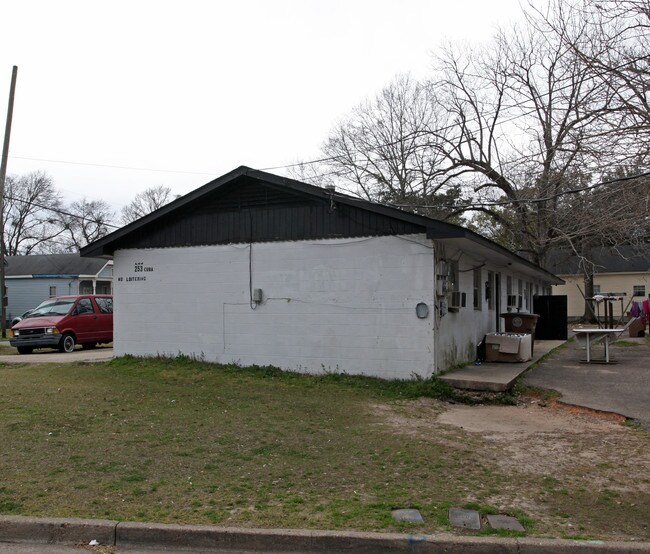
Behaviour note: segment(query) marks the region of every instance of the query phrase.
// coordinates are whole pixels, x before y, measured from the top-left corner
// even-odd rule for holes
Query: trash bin
[[[515,333],[524,333],[531,334],[531,355],[534,350],[535,329],[539,315],[535,314],[518,312],[506,312],[499,315],[505,320],[505,331]]]

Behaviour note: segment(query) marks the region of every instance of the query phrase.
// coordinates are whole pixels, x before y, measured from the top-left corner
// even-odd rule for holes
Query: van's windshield
[[[54,299],[45,301],[29,313],[28,318],[37,317],[47,315],[67,315],[76,300],[75,298],[70,298],[68,299]]]

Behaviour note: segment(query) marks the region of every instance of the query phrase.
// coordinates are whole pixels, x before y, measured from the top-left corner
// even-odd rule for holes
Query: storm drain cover
[[[416,523],[420,523],[424,521],[420,512],[416,509],[398,509],[392,511],[392,515],[395,520],[400,521]]]
[[[494,529],[501,529],[517,531],[524,532],[525,530],[519,521],[515,518],[510,516],[504,515],[487,515],[487,519],[490,526]]]
[[[480,530],[481,526],[480,521],[480,515],[478,511],[459,508],[449,508],[449,518],[451,526],[476,530]]]

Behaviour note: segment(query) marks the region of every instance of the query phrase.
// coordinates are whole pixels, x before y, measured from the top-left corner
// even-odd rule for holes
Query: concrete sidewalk
[[[524,538],[500,538],[496,537],[440,535],[416,535],[389,533],[368,533],[345,531],[326,531],[230,528],[201,525],[171,525],[151,523],[133,523],[102,520],[60,519],[11,516],[0,516],[0,543],[24,545],[29,553],[29,545],[42,545],[47,553],[47,545],[54,545],[56,554],[62,553],[61,545],[70,545],[76,548],[88,545],[92,541],[113,547],[112,552],[213,552],[267,552],[336,553],[351,551],[368,554],[382,552],[436,554],[444,553],[451,554],[529,554],[582,553],[638,554],[650,552],[650,543],[616,542]]]
[[[557,391],[561,394],[561,402],[601,411],[616,413],[635,420],[646,429],[650,430],[650,346],[644,338],[621,337],[625,342],[635,346],[610,346],[611,359],[616,363],[607,364],[597,363],[586,364],[581,361],[585,356],[585,352],[574,342],[570,343],[567,348],[556,352],[549,358],[532,369],[523,379],[524,384]],[[601,344],[596,348],[603,349]]]
[[[106,361],[113,358],[113,350],[112,346],[98,346],[96,349],[86,350],[78,348],[73,352],[69,353],[64,353],[49,349],[37,350],[30,354],[26,355],[20,354],[14,349],[16,353],[0,354],[0,363],[32,364],[37,363],[57,363],[80,362],[93,362]]]
[[[533,358],[529,361],[520,363],[506,363],[484,362],[480,365],[469,365],[442,375],[440,379],[447,382],[456,388],[468,390],[482,391],[503,392],[510,390],[518,377],[533,365],[537,363],[541,358],[565,343],[566,341],[540,341],[535,341]]]

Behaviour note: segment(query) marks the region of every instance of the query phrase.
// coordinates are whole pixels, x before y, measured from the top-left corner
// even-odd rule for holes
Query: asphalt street
[[[6,543],[0,542],[0,554],[68,554],[72,553],[79,554],[87,553],[104,554],[150,554],[155,553],[170,554],[179,552],[190,554],[259,554],[259,551],[227,550],[184,549],[180,550],[177,548],[167,548],[157,545],[151,548],[144,548],[106,547],[86,547],[82,545],[68,545],[35,543],[31,544],[25,543]],[[292,554],[301,554],[300,552],[292,551]],[[283,554],[279,551],[274,551],[278,554]]]

